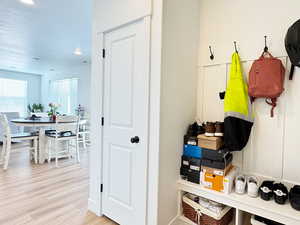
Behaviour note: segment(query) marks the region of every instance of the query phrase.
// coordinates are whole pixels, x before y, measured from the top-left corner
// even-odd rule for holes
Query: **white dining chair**
[[[79,121],[79,116],[57,116],[53,131],[49,133],[46,133],[48,154],[48,163],[50,163],[52,158],[55,158],[55,164],[58,168],[58,159],[67,157],[69,158],[73,157],[73,152],[69,150],[71,146],[74,150],[75,148],[76,158],[79,164],[80,160],[78,141]],[[63,145],[58,145],[63,142],[67,143],[65,148],[63,148]]]
[[[90,131],[88,129],[87,125],[88,121],[84,119],[82,120],[83,119],[79,120],[79,129],[77,135],[78,135],[78,139],[77,140],[79,144],[81,143],[83,144],[83,148],[86,149],[88,144],[89,144],[89,137]]]
[[[4,164],[3,165],[4,170],[7,170],[10,157],[10,155],[12,148],[12,142],[27,141],[31,141],[30,152],[30,158],[34,160],[36,165],[38,162],[38,135],[30,133],[19,133],[13,134],[9,125],[9,122],[5,114],[0,113],[0,122],[3,128],[3,143],[2,150],[0,158],[0,164]]]

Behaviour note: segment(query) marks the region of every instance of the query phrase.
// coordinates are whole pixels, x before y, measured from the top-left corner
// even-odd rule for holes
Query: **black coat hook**
[[[238,53],[237,46],[237,42],[235,40],[234,43],[235,52]]]
[[[265,42],[264,52],[268,52],[267,41],[267,36],[264,36]]]
[[[214,54],[213,54],[211,46],[209,46],[210,54],[210,59],[213,60],[214,60]]]

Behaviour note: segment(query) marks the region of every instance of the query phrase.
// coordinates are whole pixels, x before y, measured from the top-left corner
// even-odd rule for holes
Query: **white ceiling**
[[[74,74],[81,73],[90,65],[91,43],[92,5],[92,0],[34,0],[35,5],[31,6],[22,3],[18,0],[0,0],[0,69],[40,74],[49,74],[53,73],[60,74]],[[75,48],[81,48],[83,53],[80,57],[73,54]],[[83,61],[89,61],[84,65]],[[32,59],[34,58],[40,58],[40,60]]]

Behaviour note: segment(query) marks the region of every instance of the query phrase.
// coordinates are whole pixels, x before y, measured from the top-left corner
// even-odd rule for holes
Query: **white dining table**
[[[46,139],[45,132],[46,128],[50,129],[55,125],[55,121],[54,121],[49,118],[41,118],[33,120],[29,119],[21,118],[17,118],[19,119],[14,119],[9,122],[11,122],[15,125],[17,126],[24,127],[30,127],[37,128],[37,129],[39,132],[38,152],[38,160],[39,164],[43,164],[45,161],[47,157],[46,152]]]

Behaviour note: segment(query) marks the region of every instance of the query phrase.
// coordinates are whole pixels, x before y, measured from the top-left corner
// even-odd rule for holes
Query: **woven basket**
[[[183,197],[182,204],[183,212],[184,216],[196,224],[200,225],[227,225],[232,221],[233,217],[233,209],[229,207],[227,207],[222,211],[220,215],[214,215],[214,213],[205,208],[193,201],[187,198],[188,197]]]

